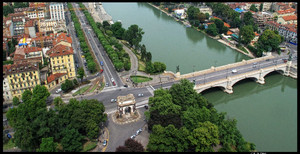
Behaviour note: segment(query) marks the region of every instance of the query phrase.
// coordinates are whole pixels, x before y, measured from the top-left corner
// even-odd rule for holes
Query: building
[[[65,20],[64,6],[63,3],[51,2],[49,6],[50,14],[50,19],[55,20]]]
[[[58,33],[60,34],[55,34],[57,35],[53,41],[53,46],[55,46],[61,44],[65,46],[72,47],[72,40],[70,36],[68,34],[64,33]]]
[[[7,78],[7,75],[3,75],[3,96],[4,102],[9,101],[11,101],[13,99],[10,88],[9,84],[8,80],[9,81]]]
[[[32,20],[28,20],[25,24],[24,29],[24,33],[28,35],[32,38],[35,38],[36,36],[36,34],[35,21],[31,19]]]
[[[284,16],[288,16],[295,15],[295,9],[291,8],[290,9],[284,10],[280,10],[274,13],[273,14],[274,18],[276,16],[279,18]]]
[[[287,16],[279,17],[277,21],[278,23],[283,25],[288,24],[297,24],[297,16],[295,15],[289,15],[291,16]]]
[[[263,4],[263,9],[262,10],[263,12],[270,11],[272,4],[272,2],[265,2],[261,3]]]
[[[50,60],[49,62],[51,71],[52,74],[61,73],[67,73],[68,77],[70,78],[74,78],[76,77],[75,66],[74,62],[73,51],[72,47],[67,46],[60,44],[56,45],[54,47],[47,51],[47,53],[46,53]]]
[[[254,5],[259,11],[260,4],[263,2],[248,2],[244,4],[246,4],[246,5],[245,9],[248,10],[250,10],[251,5]]]
[[[208,13],[210,15],[212,15],[212,9],[209,7],[205,6],[201,6],[199,7],[198,7],[200,11],[200,12],[205,14]]]
[[[45,4],[40,4],[38,5],[33,7],[29,7],[29,8],[26,12],[27,17],[29,17],[31,19],[37,19],[37,18],[41,19],[45,18],[46,7]]]
[[[185,11],[184,9],[176,9],[175,11],[174,9],[175,16],[176,18],[181,19],[185,19],[186,18]]]
[[[49,33],[53,33],[55,34],[62,31],[67,31],[66,26],[65,20],[56,20],[49,19],[45,20],[40,20],[39,23],[39,32],[43,32],[47,34],[45,35],[51,34]]]
[[[283,36],[285,39],[285,41],[290,42],[297,44],[298,44],[297,41],[297,29],[296,25],[290,24],[282,25],[276,22],[272,21],[268,21],[265,26],[271,30],[276,31],[274,30],[278,31],[279,35]]]
[[[253,15],[254,22],[258,25],[258,28],[259,26],[262,30],[264,27],[266,22],[268,21],[272,21],[273,19],[273,15],[271,13],[267,12],[258,12],[254,14]]]
[[[25,90],[33,90],[33,89],[36,85],[40,85],[40,79],[39,64],[37,63],[24,63],[20,64],[4,65],[3,68],[3,76],[6,76],[11,94],[12,97],[18,97],[20,100],[22,96],[22,95]]]
[[[14,57],[13,58],[14,64],[20,64],[29,62],[34,63],[39,63],[43,64],[44,63],[43,58],[42,49],[37,47],[20,47],[19,49],[18,47],[14,53]]]
[[[46,82],[46,86],[48,89],[49,90],[53,89],[57,85],[64,82],[67,78],[68,80],[68,77],[67,73],[54,73],[56,74],[52,74],[48,76]]]
[[[53,43],[54,37],[50,36],[42,36],[38,34],[40,33],[36,33],[37,37],[36,38],[32,38],[32,42],[30,42],[34,45],[33,46],[42,48],[42,42],[43,44],[43,48],[51,48],[53,47]]]

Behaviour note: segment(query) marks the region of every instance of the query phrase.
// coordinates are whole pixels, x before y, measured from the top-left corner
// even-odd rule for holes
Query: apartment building
[[[10,92],[12,97],[17,97],[21,100],[22,95],[25,90],[33,90],[34,87],[41,84],[40,79],[39,64],[37,63],[23,63],[19,64],[15,64],[5,65],[3,67],[3,76],[6,76],[6,85],[8,81],[8,83]],[[9,93],[6,95],[5,96],[9,96]]]
[[[263,29],[265,25],[266,22],[269,21],[273,21],[273,15],[271,13],[265,12],[257,12],[253,14],[253,18],[255,23],[261,28]]]
[[[75,78],[76,76],[75,66],[74,62],[73,51],[72,47],[67,46],[60,44],[56,45],[54,47],[47,51],[47,53],[46,53],[49,57],[50,61],[49,61],[51,73],[53,74],[60,73],[67,73],[68,77],[71,78]]]
[[[43,58],[42,48],[34,47],[20,47],[19,49],[18,47],[14,53],[14,57],[13,58],[14,64],[20,64],[30,62],[39,63],[43,64],[44,63]]]
[[[50,14],[50,19],[55,20],[65,20],[64,5],[63,3],[51,2],[49,6]]]
[[[7,101],[11,101],[13,99],[10,88],[9,84],[8,80],[9,81],[7,78],[7,75],[3,75],[3,98],[4,102]]]

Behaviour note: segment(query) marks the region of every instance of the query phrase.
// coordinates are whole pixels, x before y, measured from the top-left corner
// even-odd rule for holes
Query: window
[[[63,63],[64,63],[63,59],[62,62]]]
[[[57,60],[57,63],[59,63],[59,60]]]

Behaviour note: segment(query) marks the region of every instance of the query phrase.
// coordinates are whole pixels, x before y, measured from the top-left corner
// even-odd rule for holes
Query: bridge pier
[[[263,77],[262,77],[260,78],[256,81],[256,82],[260,84],[264,84],[265,82]]]
[[[233,92],[232,88],[233,90],[232,86],[227,86],[224,91],[225,92],[229,94],[232,94]]]

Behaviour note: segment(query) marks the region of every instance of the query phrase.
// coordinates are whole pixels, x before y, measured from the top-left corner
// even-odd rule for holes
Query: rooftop
[[[70,47],[59,44],[59,45],[54,46],[54,47],[49,50],[48,50],[46,54],[50,55],[49,56],[49,57],[53,57],[67,55],[73,54],[73,49]]]
[[[57,79],[67,74],[68,73],[54,73],[56,74],[51,74],[51,75],[47,77],[47,82],[48,84]]]
[[[297,20],[297,16],[296,15],[293,15],[289,16],[285,16],[281,17],[286,21],[295,20]]]
[[[9,75],[19,73],[32,71],[36,71],[39,70],[39,66],[38,63],[32,63],[28,62],[30,63],[15,64],[3,65],[3,75]]]

